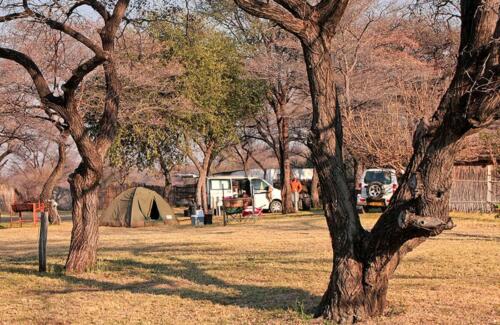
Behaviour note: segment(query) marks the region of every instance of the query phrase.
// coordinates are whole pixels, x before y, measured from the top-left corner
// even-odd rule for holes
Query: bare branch
[[[44,77],[41,71],[34,61],[30,57],[23,53],[11,49],[0,47],[0,58],[8,59],[15,62],[24,67],[29,74],[34,83],[34,84],[39,95],[42,99],[48,96],[52,95],[52,93],[45,78]]]
[[[69,10],[67,14],[67,17],[71,16],[74,11],[78,8],[86,5],[91,7],[92,8],[106,21],[108,20],[110,15],[108,11],[107,12],[106,7],[99,2],[95,0],[83,0],[74,4]]]

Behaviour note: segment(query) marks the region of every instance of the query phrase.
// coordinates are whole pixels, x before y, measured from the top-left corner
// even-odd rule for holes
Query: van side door
[[[255,202],[254,204],[256,208],[268,209],[269,207],[270,202],[268,198],[269,185],[262,180],[260,179],[251,179],[251,184]]]

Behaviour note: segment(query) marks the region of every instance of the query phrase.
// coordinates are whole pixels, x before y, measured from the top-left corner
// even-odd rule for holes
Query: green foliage
[[[174,166],[182,161],[182,155],[179,149],[179,135],[171,129],[141,123],[139,124],[128,124],[120,128],[113,144],[108,153],[108,158],[111,165],[119,168],[128,169],[135,166],[139,170],[151,168],[155,168],[158,162],[164,171],[169,170]]]
[[[184,69],[176,82],[177,93],[185,99],[185,107],[175,112],[176,122],[185,135],[189,137],[205,143],[213,142],[217,144],[216,152],[238,141],[237,131],[243,121],[256,114],[262,106],[262,101],[265,91],[265,85],[262,81],[250,78],[245,72],[243,64],[243,57],[236,43],[225,34],[211,28],[202,21],[193,19],[189,23],[187,35],[186,30],[170,24],[164,24],[156,25],[152,32],[165,45],[164,58],[178,60]]]

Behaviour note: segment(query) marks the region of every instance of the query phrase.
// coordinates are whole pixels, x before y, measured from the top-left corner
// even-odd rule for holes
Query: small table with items
[[[248,197],[244,198],[233,198],[227,197],[223,199],[223,214],[224,226],[228,224],[231,221],[235,221],[240,222],[244,221],[251,220],[255,222],[258,217],[262,215],[262,209],[253,207],[252,198]]]

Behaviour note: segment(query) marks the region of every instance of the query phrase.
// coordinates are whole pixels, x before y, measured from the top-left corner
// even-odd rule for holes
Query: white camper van
[[[207,178],[207,191],[209,208],[213,210],[221,207],[223,202],[223,198],[232,197],[232,198],[243,197],[254,197],[256,208],[260,208],[274,213],[281,212],[282,208],[281,197],[281,190],[274,188],[266,181],[260,178],[240,176],[213,176]]]

